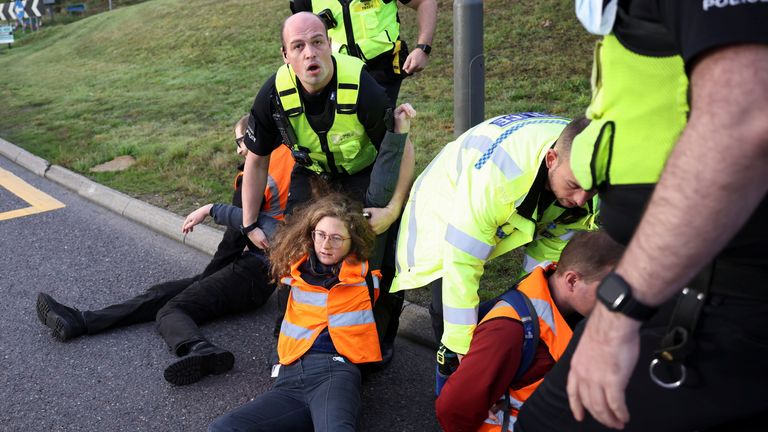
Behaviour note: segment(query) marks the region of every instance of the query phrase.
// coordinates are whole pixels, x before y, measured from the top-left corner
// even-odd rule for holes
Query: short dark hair
[[[561,161],[566,160],[570,160],[571,149],[574,138],[585,129],[592,121],[584,117],[578,117],[574,119],[564,128],[559,137],[555,148]]]
[[[577,233],[571,238],[561,254],[557,267],[557,272],[572,270],[579,272],[587,283],[602,279],[606,275],[617,265],[624,251],[624,246],[615,241],[603,230],[587,232],[583,231]]]

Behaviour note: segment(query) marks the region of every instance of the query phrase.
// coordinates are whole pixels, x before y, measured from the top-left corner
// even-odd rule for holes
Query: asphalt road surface
[[[150,322],[61,343],[51,337],[49,329],[38,322],[35,310],[36,293],[43,290],[61,302],[82,309],[96,309],[137,294],[156,282],[195,275],[211,257],[166,238],[98,206],[0,157],[0,323],[0,431],[204,431],[212,419],[270,388],[268,359],[274,343],[271,333],[274,305],[272,301],[258,311],[222,319],[202,327],[211,341],[235,353],[235,368],[225,375],[212,376],[190,386],[176,387],[164,382],[162,370],[175,359]],[[422,346],[398,338],[395,360],[388,370],[372,375],[365,383],[360,431],[439,431],[433,413],[433,352]]]

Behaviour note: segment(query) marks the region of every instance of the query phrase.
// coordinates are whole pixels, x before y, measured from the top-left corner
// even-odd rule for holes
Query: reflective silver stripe
[[[468,254],[480,260],[487,260],[494,248],[494,247],[474,238],[458,229],[449,223],[446,229],[445,240],[450,244]]]
[[[278,216],[284,212],[280,205],[279,189],[277,183],[271,175],[267,175],[267,187],[270,191],[269,210],[263,212],[270,216],[274,217]]]
[[[539,299],[532,298],[530,299],[539,318],[543,320],[550,328],[555,335],[557,330],[554,321],[553,312],[549,303],[546,301]]]
[[[364,281],[359,283],[353,284],[339,284],[335,286],[337,287],[367,287],[367,283]]]
[[[494,305],[489,311],[489,312],[502,307],[512,307],[509,303],[503,300],[498,300]]]
[[[527,273],[531,272],[534,268],[538,267],[545,268],[553,262],[549,260],[539,261],[527,254],[523,257],[523,263],[522,265],[525,272]]]
[[[412,200],[410,209],[408,227],[408,236],[406,248],[406,262],[408,267],[413,267],[415,264],[415,256],[414,251],[416,244],[417,231],[416,226],[416,202]]]
[[[368,271],[368,262],[366,261],[362,263],[361,268],[361,276],[364,277],[367,275]]]
[[[469,134],[462,143],[461,147],[465,149],[474,149],[479,151],[482,153],[486,151],[493,142],[491,138],[486,136]],[[464,154],[464,152],[460,150],[458,153],[456,170],[459,175],[463,172],[463,162],[462,158]]]
[[[499,168],[508,180],[514,179],[515,178],[522,174],[522,171],[505,149],[499,146],[495,151],[491,157],[491,162]]]
[[[313,333],[313,331],[303,327],[290,323],[283,319],[281,326],[280,333],[295,339],[310,339]]]
[[[444,146],[443,148],[424,170],[420,176],[417,179],[412,189],[412,197],[409,202],[410,206],[410,212],[408,216],[408,237],[406,251],[406,262],[408,267],[413,267],[415,264],[415,255],[414,251],[416,246],[417,231],[416,216],[416,196],[424,179],[445,150],[448,146]]]
[[[504,417],[507,413],[502,409],[497,409],[494,413],[497,419],[496,421],[489,417],[484,420],[484,423],[498,426],[502,426]],[[509,432],[514,432],[513,426],[517,419],[515,416],[510,415],[510,419],[509,424],[507,430]],[[513,398],[511,398],[512,401],[511,406],[512,406],[519,410],[523,403]],[[519,403],[519,405],[515,406],[515,402]],[[503,398],[500,400],[503,401]]]
[[[521,401],[515,398],[510,395],[510,406],[514,408],[519,409],[522,407],[523,403],[523,401]]]
[[[495,414],[498,420],[495,421],[489,417],[484,422],[484,423],[501,427],[503,420],[503,416],[505,415],[504,411],[500,409]],[[507,430],[509,432],[514,432],[514,425],[516,421],[516,416],[510,416],[509,424]]]
[[[443,304],[443,317],[446,322],[457,325],[473,325],[477,324],[478,307],[470,308],[454,308]]]
[[[574,230],[568,230],[567,232],[559,236],[559,240],[560,239],[564,241],[568,241],[575,235],[576,231]]]
[[[296,287],[292,287],[291,292],[292,300],[298,303],[306,304],[314,306],[318,306],[322,307],[326,306],[328,294],[326,293],[321,293],[304,291]]]
[[[380,289],[380,282],[379,278],[374,275],[372,275],[373,285],[374,289],[376,290]]]
[[[364,310],[360,311],[355,311],[329,315],[329,327],[337,327],[357,325],[368,324],[375,323],[373,313],[371,310]]]
[[[281,282],[285,285],[292,285],[294,281],[295,280],[291,277],[285,277],[281,279]]]
[[[503,417],[505,413],[503,409],[497,409],[494,413],[496,417],[496,420],[490,417],[487,417],[484,421],[484,423],[492,425],[496,425],[498,426],[502,425]]]

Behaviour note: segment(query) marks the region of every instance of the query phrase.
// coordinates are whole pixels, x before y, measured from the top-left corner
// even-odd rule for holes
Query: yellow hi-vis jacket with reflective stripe
[[[373,302],[378,296],[378,283],[380,274],[373,274],[373,300],[365,279],[369,269],[367,261],[361,263],[353,257],[347,257],[343,262],[338,276],[340,281],[329,289],[319,286],[311,285],[302,279],[300,267],[309,257],[305,256],[292,266],[291,275],[282,279],[282,284],[290,286],[290,293],[278,340],[278,352],[280,364],[287,365],[293,363],[309,350],[320,333],[327,327],[334,346],[338,353],[354,363],[362,363],[378,361],[382,359],[377,330],[373,312]]]
[[[561,358],[573,334],[570,328],[554,302],[547,281],[547,274],[543,268],[537,267],[529,276],[520,283],[518,289],[528,297],[536,312],[539,323],[539,339],[547,347],[552,358],[557,361]],[[510,399],[510,407],[509,414],[511,418],[508,430],[512,430],[518,413],[523,404],[544,379],[543,378],[523,387],[509,389]],[[510,304],[502,300],[497,302],[480,323],[496,318],[505,317],[521,321],[520,315]],[[480,428],[478,432],[493,432],[502,430],[503,412],[497,411],[495,420],[489,417]],[[517,343],[514,341],[500,340],[499,343]],[[518,342],[522,348],[522,340]]]
[[[532,259],[557,260],[570,235],[569,230],[596,230],[593,202],[581,209],[565,209],[554,204],[547,209],[536,209],[525,215],[519,211],[529,194],[536,202],[547,173],[543,163],[546,152],[555,142],[570,120],[545,114],[524,113],[497,117],[484,122],[466,132],[455,141],[447,144],[416,180],[405,208],[398,237],[396,262],[397,273],[392,287],[393,291],[422,287],[441,277],[444,324],[443,343],[454,352],[466,354],[477,322],[478,294],[479,282],[486,261],[524,245]]]
[[[299,148],[306,149],[314,163],[308,169],[318,173],[336,173],[354,174],[373,164],[377,155],[377,151],[367,134],[365,128],[360,122],[357,115],[360,78],[364,64],[360,59],[342,54],[334,54],[337,85],[334,94],[336,108],[330,130],[320,132],[313,129],[306,116],[298,88],[297,78],[290,65],[284,65],[278,70],[275,80],[276,89],[284,110],[296,134]]]
[[[316,14],[328,8],[336,21],[336,26],[328,30],[335,52],[351,55],[356,55],[355,51],[359,48],[359,57],[365,60],[369,60],[385,52],[392,51],[399,37],[400,24],[397,13],[397,0],[353,0],[345,4],[338,0],[312,0],[312,11]],[[354,51],[349,49],[350,43],[357,46]]]

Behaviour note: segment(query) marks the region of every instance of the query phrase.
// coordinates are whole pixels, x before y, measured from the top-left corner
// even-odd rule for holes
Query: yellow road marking
[[[0,221],[40,213],[66,207],[63,203],[30,185],[10,172],[0,168],[0,185],[30,205],[29,207],[4,212],[0,213]]]

